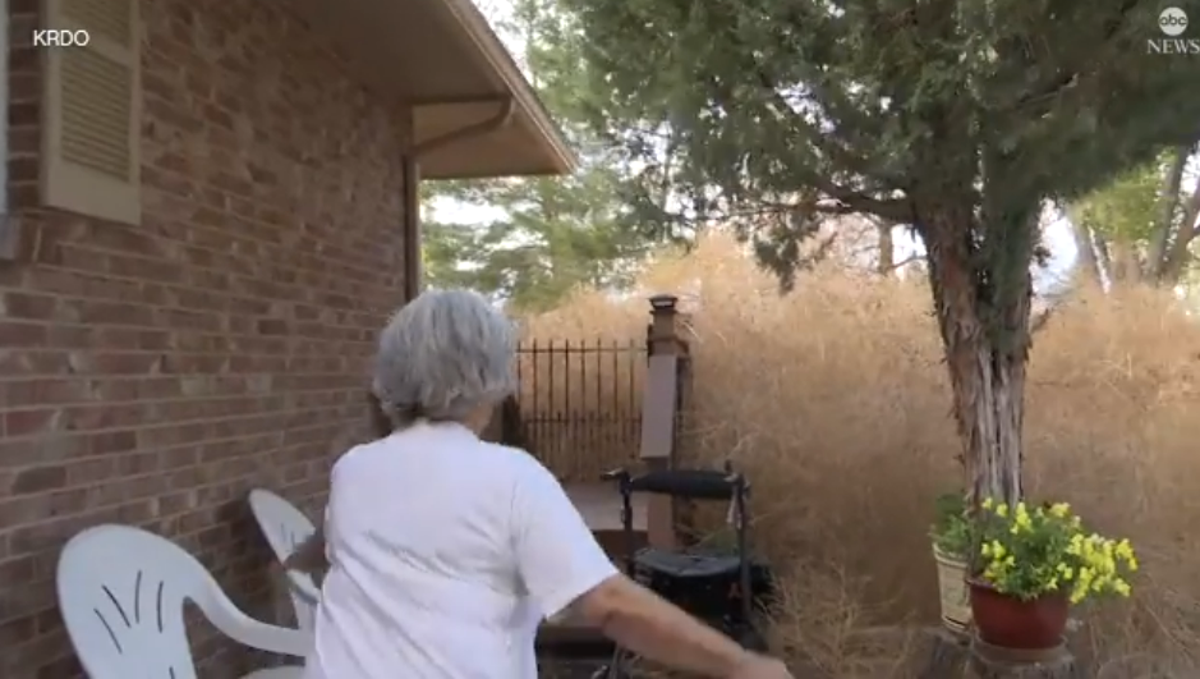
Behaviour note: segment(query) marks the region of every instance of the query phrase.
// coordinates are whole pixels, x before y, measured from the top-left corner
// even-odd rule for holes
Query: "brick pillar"
[[[680,401],[680,363],[688,347],[680,338],[678,323],[677,298],[670,295],[657,295],[650,298],[651,310],[651,321],[647,328],[648,369],[643,405],[642,440],[641,457],[647,471],[673,468],[675,464],[676,426]],[[648,501],[647,536],[650,546],[673,550],[677,545],[675,503],[668,497],[652,496]]]
[[[651,307],[651,323],[647,326],[648,348],[651,355],[669,354],[678,356],[686,353],[687,346],[681,339],[678,326],[679,320],[679,313],[677,308],[678,298],[672,295],[662,294],[653,296],[649,300]]]

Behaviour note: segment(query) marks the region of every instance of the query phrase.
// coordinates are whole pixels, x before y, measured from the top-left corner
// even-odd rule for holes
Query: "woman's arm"
[[[619,645],[645,657],[676,669],[718,679],[741,677],[784,678],[790,676],[784,666],[776,661],[745,651],[739,644],[624,576],[618,575],[607,580],[578,598],[570,607],[572,615],[598,627]]]
[[[791,679],[787,669],[777,661],[745,651],[740,645],[639,585],[617,571],[562,488],[549,472],[540,466],[520,481],[512,503],[514,543],[518,570],[529,594],[547,619],[566,613],[601,628],[605,634],[622,646],[671,668],[718,679]]]

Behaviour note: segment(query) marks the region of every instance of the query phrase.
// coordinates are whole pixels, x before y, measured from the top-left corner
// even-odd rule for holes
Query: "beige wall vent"
[[[86,47],[46,47],[44,52],[46,69],[45,106],[43,121],[42,195],[46,205],[101,218],[128,223],[140,222],[140,42],[136,0],[46,0],[46,28],[88,31],[90,41]]]

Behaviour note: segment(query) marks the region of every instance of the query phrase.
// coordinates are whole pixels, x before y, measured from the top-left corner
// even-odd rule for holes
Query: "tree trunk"
[[[1077,260],[1076,264],[1081,274],[1091,285],[1102,286],[1102,276],[1100,263],[1097,257],[1094,237],[1092,231],[1082,220],[1079,215],[1071,215],[1069,220],[1071,224],[1077,251]]]
[[[969,678],[974,679],[1082,679],[1083,674],[1074,657],[1064,644],[1052,649],[1036,651],[1018,651],[996,647],[976,639],[972,642]]]
[[[954,397],[954,413],[963,448],[962,457],[970,501],[977,502],[988,496],[1013,504],[1022,496],[1022,435],[1025,368],[1029,344],[1029,318],[1032,284],[1029,268],[1033,242],[985,264],[971,236],[975,217],[970,206],[953,207],[935,206],[919,213],[922,234],[928,254],[929,275]],[[992,231],[1003,235],[1003,224]]]
[[[1185,146],[1175,149],[1159,197],[1159,213],[1155,223],[1155,228],[1147,253],[1147,272],[1150,278],[1156,282],[1162,281],[1169,258],[1168,248],[1172,241],[1184,235],[1184,230],[1176,230],[1176,214],[1178,210],[1182,180],[1191,149]]]
[[[930,635],[932,639],[930,652],[926,665],[919,670],[917,676],[921,679],[1082,679],[1085,674],[1065,645],[1049,650],[1028,652],[1010,651],[988,645],[978,640],[952,634],[942,630],[936,630]]]
[[[1111,283],[1116,287],[1123,286],[1127,287],[1138,283],[1141,279],[1142,270],[1135,245],[1125,235],[1116,235],[1111,239],[1109,247]]]
[[[890,276],[896,267],[895,262],[893,230],[894,226],[890,221],[880,220],[876,224],[879,247],[879,255],[876,272],[882,276]]]
[[[1196,187],[1183,206],[1182,214],[1175,230],[1175,238],[1159,276],[1158,281],[1160,285],[1171,286],[1178,284],[1186,273],[1192,257],[1190,247],[1197,234],[1197,221],[1200,216],[1200,181],[1198,181]]]
[[[1107,276],[1109,281],[1112,282],[1112,273],[1113,267],[1111,253],[1107,242],[1102,238],[1094,238],[1093,242],[1096,250],[1098,267],[1103,274]]]

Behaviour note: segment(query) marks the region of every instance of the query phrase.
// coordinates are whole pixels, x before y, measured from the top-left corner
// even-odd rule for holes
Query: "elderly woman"
[[[287,559],[284,564],[285,568],[306,572],[321,580],[329,566],[326,556],[324,529],[319,527],[315,533],[303,541]],[[393,432],[392,422],[384,412],[377,396],[370,392],[367,397],[369,431],[374,439],[383,439]]]
[[[479,296],[463,291],[430,291],[405,306],[381,332],[372,388],[394,428],[390,436],[349,450],[334,465],[324,531],[329,566],[316,616],[315,646],[307,662],[305,679],[536,679],[533,641],[541,619],[570,614],[594,625],[622,646],[675,668],[715,678],[782,679],[790,676],[782,663],[752,653],[617,572],[552,474],[526,452],[480,440],[495,405],[512,390],[515,341],[512,324]]]

